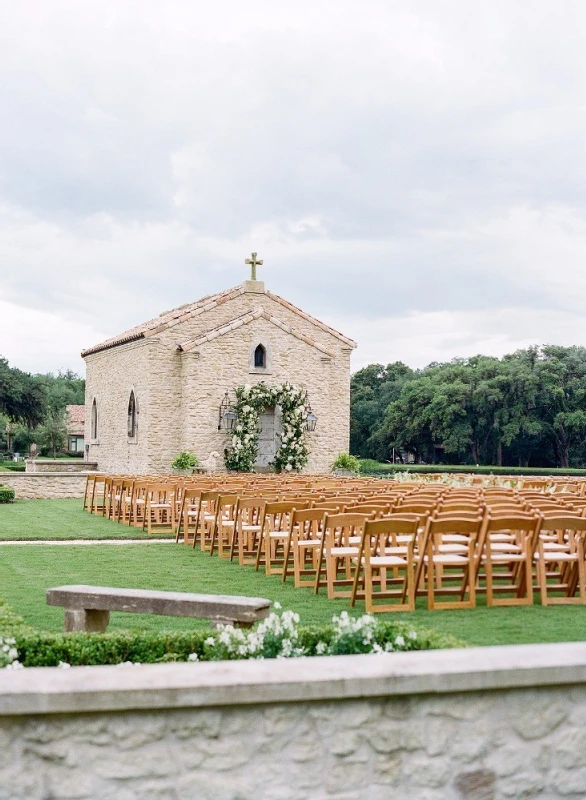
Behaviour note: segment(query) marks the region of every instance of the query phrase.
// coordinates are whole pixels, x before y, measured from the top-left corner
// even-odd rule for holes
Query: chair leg
[[[539,585],[541,601],[541,605],[544,606],[548,605],[546,574],[546,569],[543,549],[540,544],[538,552],[539,556],[537,566],[537,570],[539,581]]]
[[[434,568],[432,555],[430,554],[427,560],[427,584],[428,606],[428,610],[434,610],[435,606],[434,577]],[[422,571],[422,576],[425,569],[425,565]]]

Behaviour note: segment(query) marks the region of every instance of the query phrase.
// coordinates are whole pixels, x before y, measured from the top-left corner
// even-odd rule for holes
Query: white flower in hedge
[[[197,653],[191,653],[188,657],[187,661],[190,662],[197,662],[199,661],[199,657]]]
[[[398,635],[395,639],[394,641],[395,645],[396,645],[400,647],[404,647],[405,645],[405,640],[403,636],[402,635]]]
[[[408,635],[410,639],[415,640],[418,638],[417,632],[415,630],[411,630]]]
[[[18,660],[18,652],[16,646],[16,640],[12,637],[8,637],[4,638],[0,635],[0,668],[15,669],[22,667],[22,665]]]

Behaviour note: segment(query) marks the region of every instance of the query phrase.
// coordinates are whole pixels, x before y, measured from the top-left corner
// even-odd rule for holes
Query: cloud
[[[583,323],[583,315],[576,313],[560,312],[556,310],[533,310],[515,307],[507,307],[499,309],[482,311],[471,311],[412,313],[399,318],[370,321],[363,318],[349,320],[353,330],[367,344],[355,353],[353,364],[355,370],[371,363],[390,363],[401,360],[414,368],[421,368],[431,363],[448,361],[455,357],[471,357],[479,354],[497,356],[537,344],[554,344],[569,346],[579,343],[586,345],[586,335],[578,336],[577,331]]]
[[[171,307],[242,281],[245,256],[254,249],[264,258],[263,276],[270,288],[359,340],[358,364],[377,352],[376,360],[447,359],[483,347],[504,352],[526,338],[514,319],[525,319],[535,343],[568,335],[582,345],[583,310],[586,299],[586,160],[584,156],[586,53],[577,34],[586,25],[586,8],[569,0],[498,0],[481,6],[461,0],[336,0],[284,2],[220,0],[203,8],[183,0],[92,0],[76,5],[64,0],[27,0],[0,11],[0,301],[29,313],[27,335],[42,338],[33,369],[42,371],[63,358],[73,367],[81,349]],[[24,341],[0,339],[0,353],[10,350],[14,364],[33,363]],[[44,314],[68,326],[69,356],[57,335]],[[481,336],[471,320],[486,320]]]
[[[22,307],[0,300],[0,342],[2,342],[2,354],[12,365],[33,373],[59,372],[71,369],[81,374],[84,372],[84,363],[75,349],[75,343],[83,340],[99,341],[105,338],[103,333],[89,325],[67,319],[62,315]]]

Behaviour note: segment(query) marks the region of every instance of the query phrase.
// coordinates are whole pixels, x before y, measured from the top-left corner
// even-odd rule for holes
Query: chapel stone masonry
[[[274,387],[288,381],[304,388],[318,421],[314,432],[307,432],[310,454],[306,472],[327,472],[338,453],[349,451],[350,358],[355,342],[271,292],[258,280],[249,280],[236,287],[180,307],[82,352],[87,367],[86,408],[88,456],[102,471],[139,474],[168,472],[173,459],[182,449],[194,452],[201,461],[231,445],[229,433],[219,427],[219,409],[226,395],[233,400],[235,388],[263,381]],[[279,443],[279,408],[267,410],[261,418],[259,469],[269,464]],[[224,466],[220,456],[218,466]]]

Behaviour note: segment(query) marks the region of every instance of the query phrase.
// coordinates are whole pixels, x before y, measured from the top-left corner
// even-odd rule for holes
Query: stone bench
[[[210,595],[176,592],[77,585],[70,585],[48,589],[45,594],[48,605],[65,607],[65,631],[105,632],[107,628],[111,611],[211,619],[213,624],[231,624],[241,627],[249,627],[269,614],[271,601],[267,599],[238,596]]]

